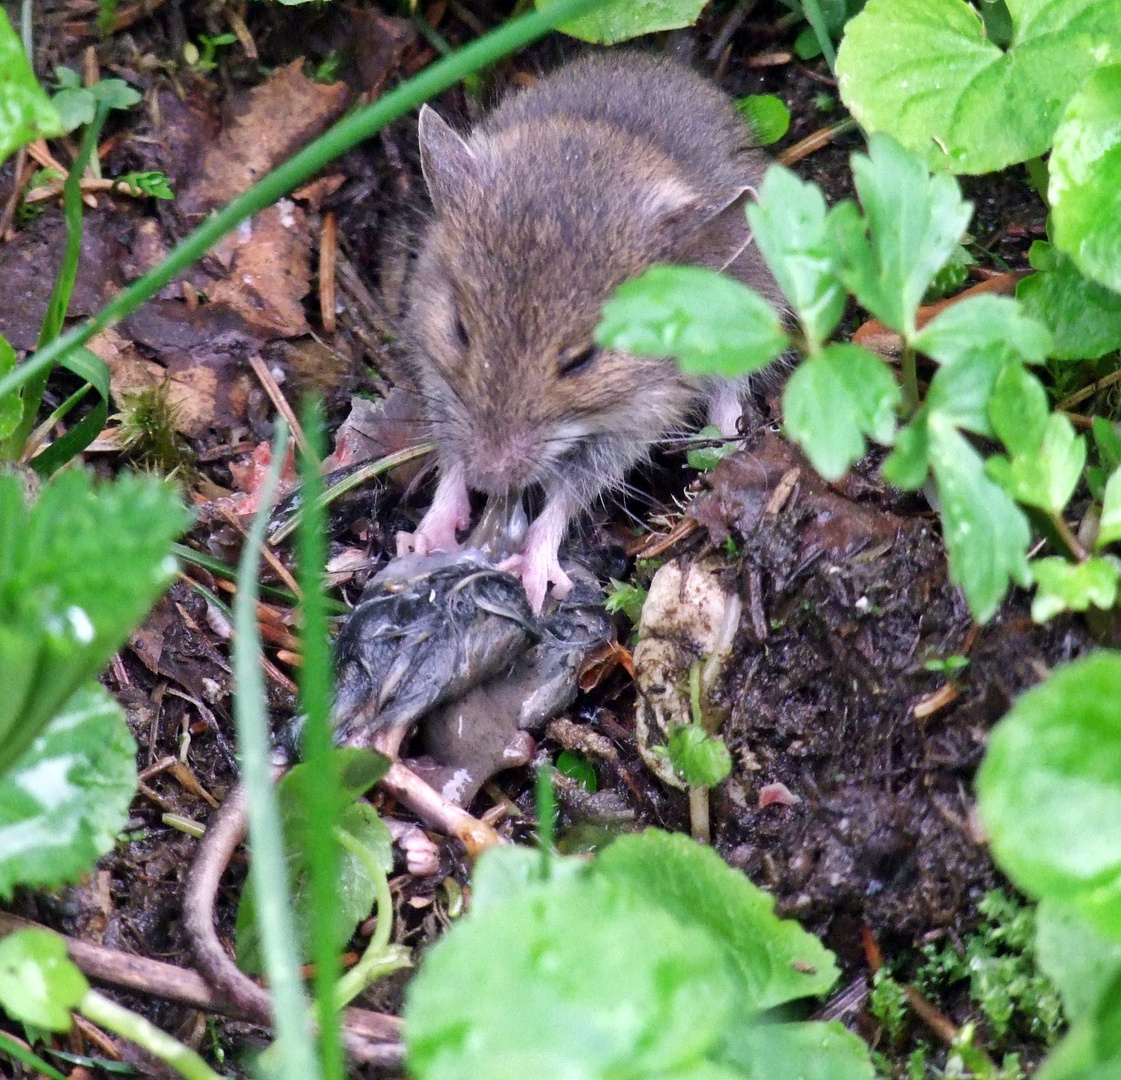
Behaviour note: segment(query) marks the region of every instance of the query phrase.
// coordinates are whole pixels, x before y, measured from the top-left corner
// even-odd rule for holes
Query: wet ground
[[[627,508],[667,532],[679,518],[674,504],[691,484],[690,516],[702,526],[659,557],[685,559],[717,550],[726,584],[743,599],[745,614],[717,693],[735,768],[712,802],[714,844],[728,861],[775,894],[780,909],[822,936],[843,962],[845,988],[865,986],[873,948],[903,964],[923,942],[962,942],[977,923],[979,898],[1000,882],[987,853],[969,787],[988,732],[1016,694],[1092,644],[1081,623],[1064,618],[1034,626],[1025,596],[1013,596],[988,625],[977,628],[948,576],[936,518],[921,499],[884,488],[869,462],[840,485],[826,486],[782,439],[763,399],[755,431],[741,452],[699,480],[670,452],[637,481],[647,500]],[[273,410],[248,361],[260,355],[293,401],[309,385],[326,393],[334,432],[358,396],[378,395],[393,373],[395,300],[423,199],[411,118],[337,161],[295,204],[290,221],[257,250],[226,250],[188,275],[209,304],[178,284],[100,345],[121,386],[171,382],[200,516],[188,543],[230,563],[237,554],[253,449],[267,439]],[[261,61],[249,62],[241,45],[224,47],[213,70],[185,69],[183,45],[230,29],[221,9],[175,1],[101,40],[91,11],[77,3],[51,11],[37,42],[40,71],[62,62],[81,70],[91,48],[103,74],[124,77],[146,93],[145,105],[114,122],[102,170],[161,169],[182,197],[166,204],[100,197],[88,220],[73,314],[89,314],[110,291],[149,266],[207,210],[230,196],[247,172],[286,156],[360,96],[395,84],[433,59],[433,48],[407,23],[364,10],[253,7],[242,12]],[[18,898],[13,910],[106,945],[189,965],[177,907],[195,840],[163,823],[168,811],[203,821],[234,782],[228,627],[220,610],[180,581],[103,678],[129,711],[145,778],[123,843],[82,888]],[[653,825],[688,829],[687,799],[649,775],[634,744],[634,686],[621,666],[580,697],[567,717],[608,739],[615,758],[591,755],[601,790],[598,802],[561,788],[568,842],[574,847],[605,830]],[[735,94],[777,93],[795,114],[781,151],[842,115],[822,62],[753,61],[789,49],[792,34],[764,4],[707,60],[727,20],[723,4],[696,29],[672,39]],[[337,595],[353,602],[369,572],[387,558],[391,536],[425,504],[424,481],[407,492],[375,485],[344,498],[332,512],[332,558],[345,564]],[[0,244],[0,275],[13,302],[0,311],[0,329],[20,350],[32,347],[61,243],[60,211],[51,204]],[[1028,245],[1042,234],[1044,207],[1019,176],[966,182],[976,206],[974,255],[984,268],[1024,268]],[[446,876],[468,880],[460,851],[445,843],[438,876],[395,876],[399,941],[422,946],[446,923]],[[269,691],[278,723],[292,713],[291,612],[277,604],[271,614]],[[338,326],[323,327],[313,257],[330,213],[340,241]],[[582,48],[556,36],[487,74],[485,100]],[[796,166],[835,199],[851,193],[846,157],[861,144],[850,132]],[[434,4],[426,14],[454,44],[495,22],[487,4]],[[154,1021],[197,1044],[212,1045],[199,1013],[135,997]],[[585,542],[617,553],[636,536],[630,516],[609,506],[586,531]],[[502,795],[531,815],[531,770],[500,775],[472,806],[482,814]],[[281,66],[304,58],[308,71],[337,55],[345,89],[305,79],[297,62],[279,83]],[[458,88],[440,99],[446,117],[469,123],[481,106]],[[866,999],[858,992],[841,1015],[875,1038]],[[243,862],[225,879],[223,929],[229,935]],[[977,1016],[961,991],[938,1003],[956,1024]],[[582,740],[562,726],[538,745],[548,755]],[[402,980],[374,993],[372,1007],[395,1008]],[[237,283],[265,264],[283,270],[249,290]],[[109,448],[89,460],[108,473],[124,464]],[[233,1048],[247,1031],[225,1023],[218,1040]],[[1042,1047],[1024,1042],[1003,1045],[1036,1061]],[[11,191],[14,163],[0,168],[0,197]],[[527,837],[530,828],[509,814],[500,828]],[[245,119],[268,115],[247,147]],[[194,569],[191,575],[220,593],[220,579]],[[960,655],[969,663],[948,674],[938,663]],[[620,616],[618,638],[626,645],[631,626]]]

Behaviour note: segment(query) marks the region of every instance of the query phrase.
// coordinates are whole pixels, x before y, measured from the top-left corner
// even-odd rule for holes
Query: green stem
[[[287,424],[278,418],[272,448],[272,464],[259,497],[260,506],[242,549],[234,608],[235,631],[233,661],[235,688],[234,707],[243,783],[246,790],[250,847],[253,860],[252,884],[265,965],[272,993],[277,1038],[276,1051],[279,1073],[291,1080],[319,1080],[322,1075],[316,1053],[306,995],[299,975],[294,918],[290,898],[278,800],[271,774],[271,750],[267,719],[267,696],[261,664],[262,650],[256,618],[258,561],[287,443]]]
[[[5,1032],[0,1031],[0,1053],[4,1053],[25,1065],[31,1070],[39,1073],[51,1080],[68,1080],[65,1076],[56,1069],[33,1052],[17,1042]]]
[[[213,1071],[199,1055],[142,1017],[90,989],[79,1003],[79,1011],[91,1021],[131,1041],[168,1065],[189,1080],[222,1080],[219,1074]]]
[[[829,35],[824,16],[817,0],[802,0],[802,10],[807,20],[814,31],[823,54],[831,72],[835,69],[836,53]]]
[[[367,107],[347,117],[213,215],[176,246],[160,264],[117,295],[90,319],[43,347],[10,374],[0,379],[0,400],[36,376],[50,370],[67,351],[90,340],[96,334],[122,320],[176,278],[236,226],[280,198],[322,169],[328,163],[430,98],[474,72],[531,43],[553,29],[603,4],[606,0],[557,0],[541,10],[536,10],[506,24],[438,62]]]
[[[1061,514],[1056,512],[1049,515],[1053,526],[1066,547],[1070,556],[1079,562],[1085,561],[1088,557],[1088,553]]]
[[[337,1007],[341,1008],[351,1001],[371,983],[383,975],[411,964],[407,950],[389,944],[392,931],[393,913],[392,897],[385,872],[371,851],[346,830],[339,828],[334,831],[338,842],[361,861],[375,886],[375,899],[378,918],[375,931],[360,961],[338,981],[335,991]]]
[[[64,213],[67,231],[64,254],[47,307],[38,342],[40,352],[58,338],[64,324],[79,264],[83,229],[83,212],[81,179],[94,152],[109,108],[99,102],[93,119],[86,127],[78,155],[68,173],[64,187]],[[13,432],[0,446],[0,458],[9,460],[20,456],[34,425],[53,363],[38,369],[32,376],[23,381],[21,421]],[[9,380],[20,373],[29,365],[23,364],[9,375]],[[10,391],[2,390],[0,400],[4,399]]]
[[[901,368],[903,379],[903,420],[908,421],[917,412],[920,404],[917,375],[916,351],[910,346],[906,344],[901,359]]]

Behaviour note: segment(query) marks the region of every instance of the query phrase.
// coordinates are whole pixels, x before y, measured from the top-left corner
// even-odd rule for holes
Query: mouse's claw
[[[540,614],[551,582],[553,596],[563,600],[573,588],[573,582],[560,566],[556,550],[531,549],[528,545],[524,553],[512,556],[502,562],[498,568],[518,575],[522,580],[531,608],[535,614]]]
[[[460,548],[456,535],[458,530],[466,529],[470,524],[470,499],[460,468],[452,467],[442,472],[431,506],[414,533],[398,532],[396,536],[397,551],[398,557],[412,553],[424,556],[434,552],[454,552]]]

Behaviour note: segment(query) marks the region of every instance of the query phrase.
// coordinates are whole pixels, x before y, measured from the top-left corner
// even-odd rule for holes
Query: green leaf
[[[1052,344],[1050,332],[1042,322],[1026,314],[1020,304],[1012,298],[988,294],[964,298],[946,308],[932,319],[914,338],[913,347],[944,365],[954,363],[970,353],[995,345],[1003,346],[1027,363],[1042,363],[1048,355]]]
[[[930,384],[925,403],[928,414],[956,427],[978,434],[988,436],[992,434],[989,405],[1001,372],[1007,367],[1008,352],[1002,344],[991,345],[967,352],[952,363],[942,365],[936,372]]]
[[[781,99],[771,94],[749,95],[737,100],[736,105],[749,124],[758,144],[762,146],[768,146],[780,140],[788,132],[791,118],[789,110]]]
[[[190,519],[169,484],[128,474],[95,488],[88,472],[78,468],[62,471],[45,484],[33,509],[25,507],[21,483],[15,476],[0,474],[0,674],[0,687],[24,685],[25,693],[0,695],[0,772],[20,755],[73,692],[100,671],[170,582],[177,568],[169,547]]]
[[[524,846],[504,845],[486,850],[477,862],[471,877],[471,913],[475,914],[510,901],[516,895],[550,880],[555,887],[563,880],[582,877],[587,871],[587,861],[579,857],[557,856],[550,852],[546,858],[540,850]]]
[[[559,28],[563,32],[586,42],[609,45],[646,34],[689,26],[696,20],[706,0],[610,0],[600,7]],[[537,9],[546,9],[552,0],[534,0]]]
[[[57,111],[62,125],[62,133],[68,134],[80,127],[93,121],[96,110],[96,101],[91,91],[80,85],[74,88],[69,87],[59,90],[51,99],[51,103]]]
[[[962,0],[869,0],[862,13],[848,23],[836,64],[841,97],[856,119],[869,131],[890,133],[907,147],[921,154],[930,166],[956,173],[985,174],[1040,155],[1049,148],[1064,107],[1091,71],[1121,58],[1121,23],[1112,5],[1098,0],[1007,0],[1014,31],[1007,51],[990,41],[976,12]]]
[[[1110,557],[1089,558],[1077,564],[1060,557],[1050,557],[1035,560],[1029,564],[1038,588],[1032,602],[1032,618],[1039,624],[1064,611],[1086,611],[1091,605],[1104,610],[1112,609],[1117,599],[1118,584],[1121,579],[1121,563]]]
[[[642,610],[648,596],[648,590],[635,585],[612,578],[610,579],[611,589],[605,601],[605,608],[610,613],[623,613],[636,627],[640,621]]]
[[[875,1075],[866,1043],[839,1023],[806,1022],[802,1023],[741,1025],[733,1029],[721,1059],[737,1068],[737,1075],[747,1080],[777,1080],[784,1078],[803,1080],[872,1080]]]
[[[790,437],[802,447],[816,470],[829,481],[839,479],[866,451],[865,436],[888,446],[895,436],[895,410],[901,400],[901,391],[890,369],[875,355],[855,345],[832,343],[817,356],[805,361],[794,371],[785,390],[783,408],[785,424]]]
[[[1081,476],[1086,457],[1086,446],[1084,438],[1076,434],[1070,420],[1061,413],[1054,413],[1048,418],[1042,441],[1038,448],[1009,459],[995,455],[986,465],[986,473],[1018,501],[1057,515],[1064,509]]]
[[[924,484],[929,473],[929,433],[927,423],[928,414],[926,410],[920,410],[911,422],[897,433],[893,450],[881,465],[881,473],[888,482],[904,490],[916,490]]]
[[[696,447],[687,452],[686,460],[689,467],[701,471],[710,471],[726,457],[736,452],[738,447],[735,440],[726,440],[717,425],[707,425],[697,433],[697,439],[702,440],[706,439],[717,440],[717,445]],[[618,608],[612,609],[609,605],[608,610],[619,610]],[[643,602],[645,598],[645,591],[643,590]]]
[[[841,250],[837,238],[827,224],[826,206],[820,189],[811,182],[803,182],[792,172],[776,164],[768,169],[758,194],[758,202],[748,205],[746,212],[754,240],[799,320],[812,351],[835,330],[844,308],[846,292],[839,278]]]
[[[969,277],[969,268],[976,262],[964,245],[958,244],[945,264],[935,275],[924,296],[924,303],[930,303],[956,293],[964,286]]]
[[[565,750],[558,755],[556,762],[557,773],[576,781],[586,790],[593,793],[598,789],[598,782],[595,770],[586,758],[576,752]]]
[[[66,944],[61,936],[44,930],[30,929],[12,933],[0,940],[0,1004],[13,1020],[51,1031],[64,1032],[71,1028],[71,1013],[90,989],[84,974],[68,959]]]
[[[1073,902],[1114,940],[1121,940],[1121,708],[1121,654],[1104,650],[1056,669],[1048,680],[1019,698],[1007,716],[993,729],[976,782],[980,809],[998,863],[1018,887],[1032,896]]]
[[[907,151],[888,135],[875,135],[869,142],[869,156],[858,154],[852,156],[854,178],[868,228],[868,238],[858,235],[846,222],[838,237],[846,246],[846,267],[842,276],[859,301],[870,312],[910,342],[915,337],[915,313],[934,276],[954,253],[972,214],[972,204],[963,200],[956,180],[944,174],[930,175],[920,158]]]
[[[988,413],[995,433],[1014,457],[1037,452],[1042,444],[1050,414],[1046,391],[1040,381],[1020,363],[1006,364],[997,379],[988,403]]]
[[[1054,148],[1049,159],[1050,181],[1048,192],[1056,246],[1069,255],[1083,275],[1121,294],[1121,110],[1121,63],[1094,71],[1070,101],[1055,136]],[[1121,59],[1121,50],[1116,50],[1113,59]],[[1121,307],[1121,296],[1115,302]]]
[[[742,376],[767,365],[788,346],[778,315],[766,300],[736,280],[704,268],[680,266],[654,266],[639,277],[620,286],[604,308],[595,341],[604,346],[642,356],[676,357],[685,372],[696,375]]]
[[[667,748],[674,771],[691,787],[713,788],[727,778],[731,770],[731,756],[722,739],[708,734],[702,727],[691,723],[676,726],[670,733]]]
[[[22,405],[18,393],[14,393],[0,399],[0,441],[6,439],[17,427],[21,417]],[[15,369],[17,360],[15,351],[6,339],[0,334],[0,379]]]
[[[294,912],[301,959],[311,961],[312,898],[309,886],[311,847],[322,840],[309,829],[308,789],[317,783],[316,775],[305,762],[288,771],[278,784],[288,868],[292,889]],[[367,848],[387,873],[392,869],[392,836],[370,803],[355,801],[384,775],[390,763],[384,756],[368,750],[341,748],[332,752],[333,763],[339,771],[339,803],[334,813],[339,827]],[[334,924],[331,928],[336,949],[341,949],[353,934],[358,923],[368,915],[374,903],[376,886],[360,856],[344,847],[339,854]],[[238,963],[247,971],[262,972],[263,961],[252,888],[243,890],[237,913],[236,930]]]
[[[0,780],[0,896],[10,897],[16,885],[51,887],[76,880],[111,848],[128,818],[128,807],[136,790],[135,745],[121,708],[99,684],[91,682],[73,695],[16,763]]]
[[[0,8],[0,163],[21,146],[38,138],[49,138],[62,133],[63,127],[58,113],[36,79],[18,34],[14,30],[5,11]]]
[[[1043,900],[1037,908],[1035,951],[1039,966],[1059,991],[1067,1019],[1072,1023],[1091,1017],[1103,993],[1121,973],[1121,940],[1107,938],[1074,907],[1061,901]]]
[[[406,994],[405,1026],[409,1074],[419,1080],[459,1080],[469,1076],[503,1080],[562,1080],[614,1076],[640,1078],[691,1076],[719,1044],[731,1016],[737,988],[718,943],[701,928],[678,921],[671,914],[603,876],[587,874],[530,886],[458,921],[428,953]]]
[[[114,78],[100,80],[89,89],[96,100],[111,109],[125,110],[132,107],[142,101],[142,94],[123,80]]]
[[[951,580],[962,588],[974,618],[983,623],[993,615],[1006,593],[1010,579],[1026,586],[1030,581],[1026,552],[1030,539],[1030,530],[1023,514],[1002,489],[985,475],[984,463],[977,451],[943,418],[933,415],[928,418],[929,458],[937,485]]]
[[[753,884],[746,876],[730,868],[712,849],[696,843],[685,836],[648,828],[643,834],[620,837],[603,852],[593,865],[593,872],[626,887],[646,902],[655,903],[676,917],[681,927],[704,929],[720,944],[741,985],[736,1005],[743,1014],[762,1011],[799,998],[827,993],[840,975],[832,953],[794,921],[779,919],[774,913],[774,898]]]
[[[1115,469],[1106,482],[1098,533],[1095,542],[1095,548],[1100,549],[1121,539],[1121,469]]]
[[[1052,356],[1061,360],[1095,359],[1121,347],[1121,300],[1115,292],[1083,276],[1071,260],[1049,244],[1038,241],[1033,244],[1029,255],[1032,266],[1041,271],[1022,280],[1017,287],[1017,297],[1027,312],[1047,325],[1053,334]]]

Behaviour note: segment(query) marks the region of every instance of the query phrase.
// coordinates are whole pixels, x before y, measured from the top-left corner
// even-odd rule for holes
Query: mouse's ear
[[[432,201],[438,212],[450,209],[461,198],[464,190],[474,182],[477,159],[464,139],[428,105],[423,105],[419,114],[418,131],[422,172]]]
[[[674,255],[690,263],[716,270],[724,270],[738,257],[751,242],[751,234],[745,212],[748,202],[754,198],[755,192],[749,187],[744,187],[723,199],[699,201],[681,207],[667,218],[664,224],[673,237]]]

